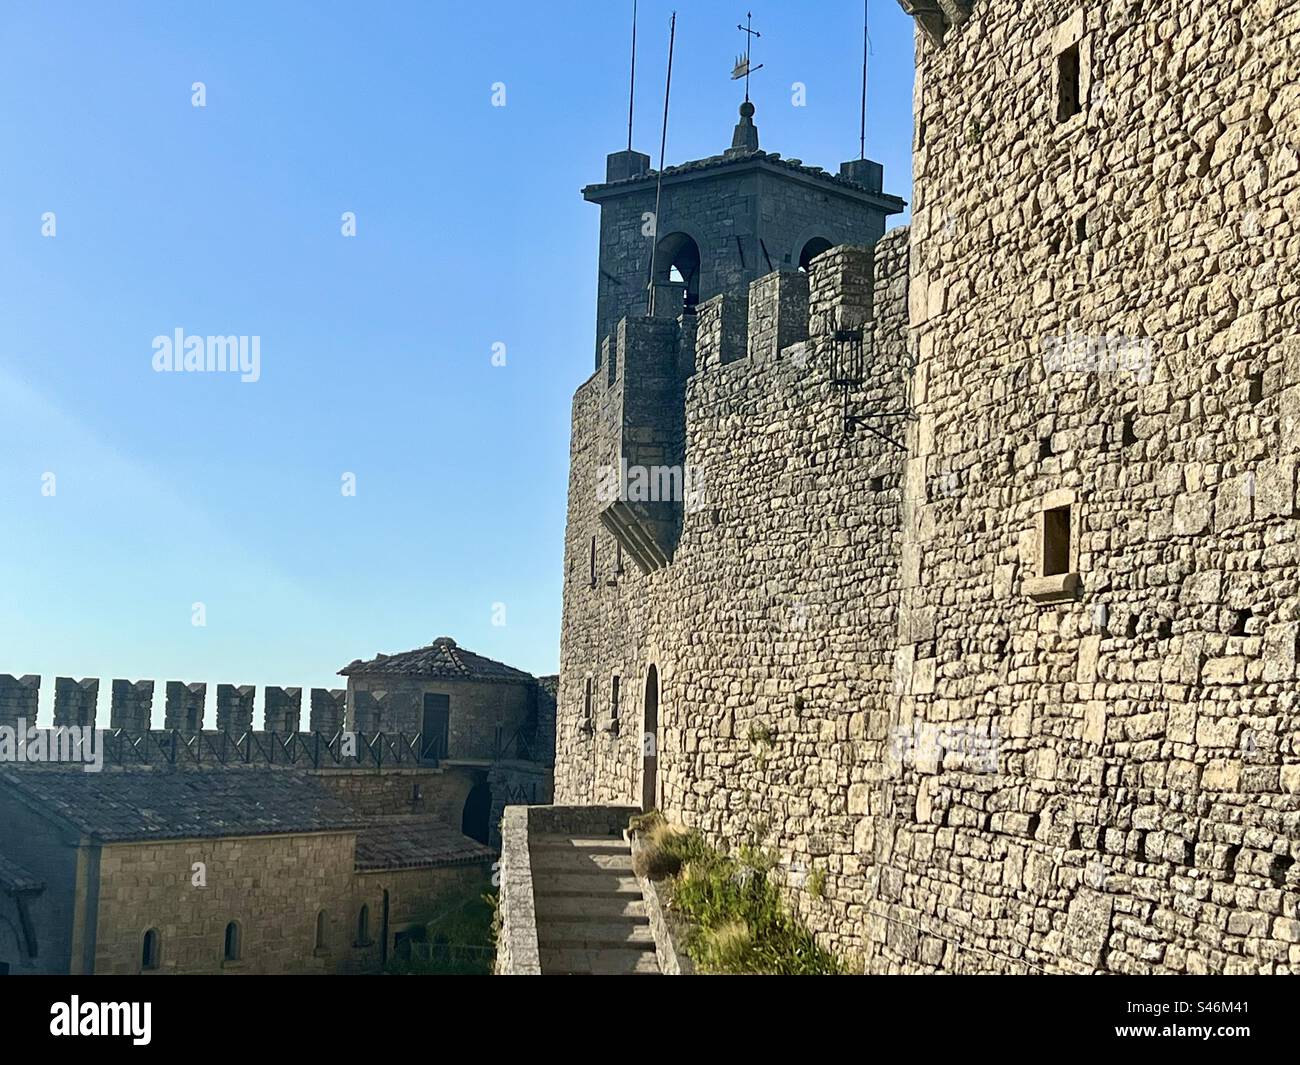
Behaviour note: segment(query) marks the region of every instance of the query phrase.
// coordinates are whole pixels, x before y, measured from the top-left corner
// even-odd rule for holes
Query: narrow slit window
[[[224,951],[224,960],[231,962],[240,960],[241,953],[240,928],[237,922],[232,921],[227,924],[225,932]]]
[[[1058,122],[1064,122],[1082,111],[1080,92],[1080,45],[1076,42],[1062,51],[1057,58],[1058,84],[1058,97],[1057,118]]]
[[[596,538],[594,535],[590,541],[590,584],[594,587],[597,582],[597,561]]]
[[[611,722],[616,725],[619,719],[620,679],[618,675],[612,677],[611,690],[611,701],[610,710]]]
[[[1068,573],[1070,569],[1071,508],[1067,505],[1045,511],[1043,515],[1042,574],[1046,576],[1062,575]]]
[[[144,934],[142,946],[142,970],[155,970],[159,969],[160,949],[160,943],[159,932],[155,929],[149,929]]]

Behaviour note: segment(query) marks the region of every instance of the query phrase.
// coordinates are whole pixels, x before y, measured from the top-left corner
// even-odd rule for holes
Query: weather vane
[[[747,23],[743,25],[738,24],[737,28],[746,34],[746,46],[744,55],[737,57],[731,76],[731,80],[745,79],[745,101],[749,102],[749,74],[762,68],[763,64],[751,67],[750,55],[753,38],[761,37],[761,33],[752,29],[752,12],[747,12]]]

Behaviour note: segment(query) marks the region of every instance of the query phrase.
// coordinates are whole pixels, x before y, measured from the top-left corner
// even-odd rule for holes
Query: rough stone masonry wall
[[[918,362],[906,508],[897,726],[913,733],[950,729],[949,751],[902,750],[880,790],[885,810],[875,829],[870,968],[881,971],[1300,972],[1300,749],[1297,745],[1297,558],[1295,493],[1300,389],[1300,86],[1300,5],[1269,0],[1113,0],[1085,5],[984,0],[940,48],[919,41],[910,305]],[[1044,603],[1028,597],[1039,571],[1038,512],[1049,493],[1073,503],[1071,565],[1081,585],[1077,599]],[[1128,338],[1110,350],[1137,369],[1150,349],[1150,372],[1046,371],[1044,357],[1070,336]],[[1058,122],[1058,54],[1079,45],[1083,111]],[[959,748],[995,734],[991,767]]]
[[[792,866],[826,871],[824,898],[813,899],[791,875],[789,896],[826,943],[878,971],[1286,973],[1300,968],[1300,753],[1297,749],[1297,461],[1300,157],[1300,7],[1271,2],[1036,4],[991,0],[939,48],[919,46],[913,243],[908,290],[916,411],[898,506],[902,545],[870,511],[874,455],[854,461],[813,428],[833,422],[778,362],[770,379],[743,361],[714,369],[705,352],[687,394],[688,457],[712,460],[707,509],[687,518],[673,565],[648,577],[612,573],[613,548],[589,517],[592,382],[575,399],[556,801],[632,801],[639,797],[640,709],[647,664],[660,667],[664,809],[726,844],[757,836]],[[1068,503],[1074,596],[1042,599],[1041,511]],[[585,733],[578,727],[588,674],[599,727],[614,672],[622,678],[624,726]],[[1059,114],[1059,54],[1078,46],[1080,114]],[[583,568],[590,535],[599,535],[601,581],[587,588]]]
[[[727,847],[752,839],[777,849],[793,902],[830,944],[846,952],[865,952],[870,881],[867,867],[892,688],[902,454],[863,429],[845,435],[840,398],[827,379],[830,334],[863,324],[875,299],[869,381],[852,409],[898,410],[904,404],[906,231],[900,229],[869,249],[840,246],[814,261],[806,317],[811,339],[723,364],[701,326],[698,371],[686,384],[686,462],[703,480],[703,505],[686,508],[672,565],[644,576],[631,565],[618,572],[614,541],[596,519],[596,466],[607,459],[599,445],[603,374],[581,386],[574,401],[556,762],[556,803],[640,803],[644,704],[648,667],[659,673],[661,809]],[[747,296],[751,321],[767,338],[776,310],[784,334],[800,285],[757,280]],[[825,897],[818,899],[798,885],[814,868],[825,875]],[[588,678],[593,691],[593,730],[581,727]],[[589,580],[590,537],[597,537],[597,581]],[[619,719],[611,714],[612,676],[620,678]],[[898,433],[899,425],[877,421],[875,427]]]

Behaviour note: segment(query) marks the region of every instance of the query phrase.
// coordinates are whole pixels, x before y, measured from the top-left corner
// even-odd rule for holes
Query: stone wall
[[[378,731],[401,732],[411,738],[423,729],[423,695],[439,694],[449,696],[448,758],[487,760],[495,758],[496,743],[506,744],[536,713],[536,688],[534,684],[492,682],[427,680],[423,678],[374,674],[349,676],[349,726],[368,734]]]
[[[28,728],[36,722],[41,678],[37,675],[26,675],[19,677],[5,674],[0,676],[0,726],[15,728],[20,720],[26,721]]]
[[[355,835],[346,832],[280,836],[116,844],[101,848],[94,973],[140,973],[144,931],[155,927],[161,935],[159,973],[372,973],[381,970],[384,957],[384,915],[387,902],[389,959],[395,934],[445,914],[447,895],[490,881],[486,863],[441,868],[354,871]],[[240,960],[225,961],[225,929],[231,920],[240,924]],[[206,864],[206,888],[192,885],[194,861]],[[317,943],[317,914],[324,912],[323,942]],[[361,906],[367,907],[366,936],[361,939]]]
[[[441,766],[412,768],[389,767],[380,772],[370,769],[325,769],[314,775],[357,812],[366,817],[427,813],[436,815],[459,831],[466,798],[473,787],[483,776],[482,771]]]
[[[881,970],[1187,972],[1300,972],[1297,678],[1296,414],[1300,409],[1300,229],[1299,8],[1271,2],[1016,3],[987,0],[938,47],[919,43],[911,295],[919,421],[909,441],[897,722],[921,743],[902,756],[881,796],[890,813],[877,824],[874,968]],[[1078,589],[1056,597],[1044,570],[1043,510],[1070,505],[1068,568]],[[1061,108],[1063,67],[1079,57],[1078,114]]]
[[[95,725],[99,683],[98,678],[88,678],[80,681],[65,677],[56,677],[54,715],[54,723],[55,727],[66,726],[81,727]]]
[[[902,462],[901,451],[864,428],[845,433],[843,394],[829,383],[834,333],[867,324],[864,383],[850,391],[850,411],[899,411],[906,405],[905,334],[906,231],[896,231],[871,249],[837,247],[814,261],[806,302],[796,282],[760,278],[748,292],[748,319],[788,329],[791,310],[806,304],[803,327],[785,336],[808,335],[778,351],[763,343],[753,356],[724,361],[703,326],[697,335],[699,369],[685,385],[686,461],[702,480],[702,496],[685,510],[673,564],[647,574],[617,567],[612,538],[596,521],[595,485],[603,379],[594,377],[575,395],[557,739],[556,803],[637,803],[642,794],[643,717],[649,668],[655,666],[660,690],[659,768],[662,808],[726,846],[753,838],[778,850],[791,883],[814,867],[827,874],[828,891],[812,921],[840,949],[865,947],[869,783],[883,759],[895,641]],[[598,581],[586,579],[591,536],[597,536]],[[620,718],[609,713],[613,676],[620,677]],[[875,418],[869,424],[897,437],[899,420]],[[582,727],[588,679],[592,686],[592,728]]]
[[[918,47],[913,227],[877,244],[874,283],[851,249],[835,249],[813,264],[807,343],[768,343],[784,314],[761,287],[749,289],[750,358],[728,361],[702,321],[685,401],[685,456],[703,472],[705,504],[685,514],[672,563],[648,574],[621,572],[593,502],[602,378],[587,381],[574,398],[556,778],[558,803],[640,801],[643,709],[650,665],[659,675],[659,806],[727,848],[751,839],[775,850],[790,902],[827,945],[872,972],[1300,972],[1300,752],[1297,748],[1297,412],[1300,408],[1300,101],[1296,87],[1300,10],[1267,0],[1026,5],[990,0]],[[865,320],[871,337],[865,383],[843,409],[829,379],[839,337]],[[907,407],[912,419],[842,423],[842,416]],[[614,674],[623,693],[621,723],[603,716]],[[599,581],[586,581],[590,537],[597,537]],[[869,432],[871,426],[905,443],[902,453]]]
[[[103,847],[100,862],[100,886],[94,972],[124,974],[141,972],[143,934],[155,927],[161,936],[159,972],[214,973],[230,970],[255,973],[305,973],[334,971],[349,943],[353,907],[340,913],[340,899],[352,900],[354,832],[303,835],[120,844]],[[240,923],[242,961],[223,962],[225,928],[230,920]],[[191,884],[193,862],[207,863],[207,886],[201,889]],[[316,918],[321,909],[326,912],[325,949],[316,951]]]

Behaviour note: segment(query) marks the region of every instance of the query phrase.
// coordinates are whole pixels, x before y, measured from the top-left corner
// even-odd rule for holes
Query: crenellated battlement
[[[846,433],[864,425],[876,433],[865,410],[905,410],[906,229],[872,246],[833,246],[812,259],[807,270],[779,269],[753,280],[741,295],[719,293],[673,320],[665,317],[625,317],[601,344],[598,371],[583,388],[593,399],[588,415],[599,520],[643,573],[669,565],[681,527],[693,411],[711,402],[709,389],[697,388],[725,369],[730,388],[752,373],[755,389],[763,389],[764,371],[798,355],[793,372],[826,387],[806,394],[808,401],[823,405],[832,391],[843,405],[842,424]],[[638,496],[622,475],[625,470],[649,471],[651,494]],[[665,496],[653,488],[671,483],[674,476],[683,491]],[[883,287],[878,301],[892,311],[876,322],[877,285]],[[613,473],[620,493],[607,492]]]
[[[618,402],[644,408],[654,396],[637,394],[649,376],[661,391],[674,383],[745,359],[755,366],[778,360],[784,350],[806,341],[824,339],[845,331],[861,331],[875,320],[877,278],[888,287],[881,299],[896,297],[899,278],[894,269],[880,270],[876,246],[842,245],[828,249],[813,260],[808,271],[781,268],[752,281],[743,295],[718,294],[674,321],[661,318],[623,318],[616,332],[602,340],[599,370],[592,381]],[[906,243],[906,228],[893,231],[886,246],[892,259],[894,243]]]
[[[108,728],[133,733],[150,732],[153,719],[156,681],[115,679],[111,681]],[[98,711],[100,679],[55,677],[53,726],[105,727]],[[169,681],[164,684],[164,731],[192,734],[205,730],[207,684]],[[20,719],[30,727],[37,725],[42,677],[35,675],[16,676],[0,674],[0,726],[15,727]],[[254,730],[255,685],[217,684],[216,688],[215,723],[216,731],[238,737]],[[262,731],[286,735],[298,732],[301,726],[302,687],[264,686]],[[341,730],[346,718],[346,690],[315,688],[310,690],[310,732],[333,736]]]

